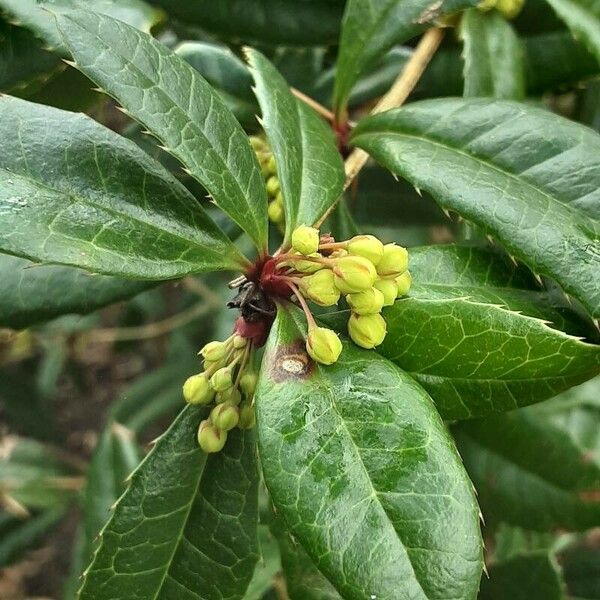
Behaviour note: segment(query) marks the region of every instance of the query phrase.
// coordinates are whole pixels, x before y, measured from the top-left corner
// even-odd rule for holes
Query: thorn
[[[170,149],[163,145],[160,145],[159,143],[158,147],[162,150],[168,153],[172,152],[170,150]]]
[[[442,210],[446,217],[450,220],[452,220],[451,217],[450,213],[447,208],[442,208]]]
[[[142,134],[147,135],[152,135],[152,134],[149,130],[145,129],[143,129],[142,132]]]
[[[257,121],[261,127],[262,128],[264,129],[264,122],[261,116],[256,115],[255,114]]]
[[[485,520],[482,512],[480,510],[479,513],[479,518],[482,524],[485,526]]]
[[[192,176],[192,174],[191,170],[185,167],[182,168],[185,173],[190,176]]]
[[[124,114],[128,116],[129,116],[128,110],[123,107],[118,105],[115,108]]]
[[[516,259],[513,255],[509,254],[508,255],[512,263],[515,267],[518,267],[518,263]],[[534,275],[535,277],[535,274]]]
[[[111,511],[114,511],[118,504],[118,501],[116,501],[110,506],[109,510]]]
[[[74,61],[67,59],[63,58],[62,61],[66,64],[74,68],[78,67],[77,66],[77,63]]]
[[[568,303],[571,307],[572,305],[572,301],[569,295],[564,291],[563,292],[563,296],[564,294],[565,299]]]
[[[92,87],[91,90],[95,92],[102,93],[104,93],[104,90],[98,87]]]
[[[494,239],[490,234],[486,234],[485,236],[488,241],[491,245],[494,245]]]
[[[485,562],[483,562],[483,570],[487,578],[489,579],[489,574]]]
[[[540,287],[543,287],[543,281],[540,275],[534,272],[533,271],[533,275],[536,281]]]

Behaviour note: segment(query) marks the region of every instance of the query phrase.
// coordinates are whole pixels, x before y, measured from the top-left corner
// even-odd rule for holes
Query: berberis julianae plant
[[[26,568],[16,565],[17,596],[94,600],[561,600],[593,597],[600,519],[600,331],[600,110],[600,13],[588,0],[368,0],[220,0],[0,0],[0,400],[9,435],[0,440],[0,570],[39,544],[59,550],[28,555]],[[51,566],[63,558],[67,530],[74,538],[71,575],[65,585]],[[148,443],[173,418],[164,435]]]

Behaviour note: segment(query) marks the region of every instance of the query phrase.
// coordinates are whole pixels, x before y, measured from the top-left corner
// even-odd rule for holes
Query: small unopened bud
[[[266,143],[264,139],[260,137],[256,136],[250,136],[249,139],[252,148],[256,151],[264,150]]]
[[[258,382],[258,377],[256,373],[252,371],[243,374],[240,379],[239,386],[244,393],[249,398],[253,396]]]
[[[354,294],[349,294],[346,299],[353,312],[363,315],[379,313],[382,309],[384,304],[384,297],[383,293],[374,287]]]
[[[337,288],[334,281],[334,275],[332,271],[328,269],[323,269],[307,277],[302,278],[300,283],[301,289],[305,296],[320,306],[334,306],[339,300],[340,296],[340,292]]]
[[[306,344],[306,348],[309,355],[317,362],[327,365],[331,365],[337,361],[342,350],[342,345],[340,339],[334,331],[321,327],[315,326],[309,329]]]
[[[375,281],[374,286],[377,289],[382,293],[384,297],[384,301],[383,306],[389,306],[393,305],[396,299],[398,291],[398,287],[395,280],[385,279],[379,279]]]
[[[253,404],[245,402],[240,406],[238,427],[241,429],[249,429],[255,426],[256,422],[255,410]]]
[[[269,203],[268,208],[268,216],[270,221],[276,224],[282,223],[285,218],[282,198],[280,194],[278,194],[275,200]]]
[[[225,343],[218,341],[212,341],[208,343],[201,349],[199,354],[206,360],[211,362],[215,362],[223,359],[227,351],[227,347]]]
[[[266,170],[268,174],[272,175],[276,175],[277,171],[276,161],[274,156],[272,154],[266,164]]]
[[[280,189],[280,185],[277,176],[271,176],[266,183],[266,191],[270,197],[275,197]]]
[[[215,396],[215,402],[218,404],[228,403],[238,405],[241,401],[241,394],[238,388],[233,386],[221,392],[217,392]]]
[[[497,0],[495,7],[506,19],[514,19],[521,11],[524,5],[525,0]]]
[[[185,401],[191,404],[207,404],[212,401],[215,394],[214,390],[211,386],[207,376],[203,373],[188,377],[183,386],[183,394]]]
[[[398,289],[397,296],[398,297],[406,296],[410,289],[412,282],[412,278],[410,273],[411,272],[407,271],[395,279],[396,284]]]
[[[349,294],[359,292],[372,287],[377,275],[374,265],[367,259],[363,257],[350,255],[336,259],[335,266],[332,268],[335,276],[335,285],[342,293]]]
[[[197,436],[198,442],[202,450],[207,453],[215,453],[221,451],[223,448],[227,439],[227,432],[216,428],[207,420],[205,420],[200,423]]]
[[[247,344],[247,339],[241,336],[236,334],[233,338],[233,344],[234,348],[239,350],[240,349],[244,348]]]
[[[292,266],[296,271],[306,274],[314,273],[324,268],[324,265],[320,262],[308,260],[303,258],[294,258],[281,264]],[[321,258],[318,253],[313,253],[306,258]]]
[[[233,384],[232,379],[232,369],[229,367],[224,367],[217,370],[212,376],[210,380],[211,385],[215,391],[220,392],[224,391],[230,388]]]
[[[237,425],[239,420],[239,410],[237,406],[225,402],[224,404],[220,404],[214,407],[210,415],[210,420],[217,429],[224,431],[229,431]]]
[[[408,267],[408,251],[403,247],[392,243],[385,245],[383,255],[377,267],[377,273],[382,277],[394,278],[400,275],[406,271]]]
[[[350,254],[366,258],[376,266],[379,262],[383,255],[384,249],[383,243],[378,239],[371,235],[359,235],[351,239],[347,245],[347,249]]]
[[[385,338],[386,332],[386,323],[383,317],[379,314],[363,315],[359,315],[352,313],[348,322],[348,331],[352,340],[358,345],[367,349],[371,349],[381,344]]]
[[[317,252],[319,245],[319,233],[318,229],[304,225],[301,225],[293,231],[291,240],[293,249],[298,252],[306,256]]]

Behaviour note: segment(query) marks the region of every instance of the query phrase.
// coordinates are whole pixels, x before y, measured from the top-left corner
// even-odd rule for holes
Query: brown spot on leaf
[[[314,363],[307,354],[302,339],[291,344],[279,347],[270,358],[271,362],[270,373],[275,382],[280,383],[291,380],[300,380],[308,378],[314,369]]]
[[[586,502],[592,503],[596,503],[600,502],[600,489],[592,489],[588,490],[583,490],[578,493],[578,495],[581,501]]]

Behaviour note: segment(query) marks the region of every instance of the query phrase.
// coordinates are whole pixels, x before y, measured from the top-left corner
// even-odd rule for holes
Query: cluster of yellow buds
[[[199,352],[204,362],[204,371],[188,378],[183,385],[183,397],[189,404],[204,405],[214,404],[208,419],[201,421],[198,431],[198,442],[203,451],[208,453],[219,452],[224,447],[228,432],[235,427],[246,429],[255,426],[255,416],[253,399],[257,381],[257,374],[253,367],[253,345],[250,340],[234,333],[226,341],[212,341],[205,345]]]
[[[396,299],[407,294],[411,285],[411,276],[408,270],[408,253],[406,249],[393,243],[385,245],[373,235],[358,235],[349,240],[337,242],[330,236],[320,236],[319,231],[313,227],[301,226],[292,233],[292,252],[278,257],[277,271],[282,273],[281,278],[287,282],[304,310],[308,322],[307,351],[314,360],[323,364],[331,364],[338,360],[342,347],[336,334],[330,330],[317,325],[307,305],[307,299],[321,306],[334,306],[343,295],[352,312],[348,324],[348,332],[353,342],[364,348],[371,349],[381,344],[385,338],[387,327],[381,312],[384,307],[392,305]]]
[[[283,198],[277,174],[276,162],[274,156],[266,139],[260,136],[250,136],[250,143],[256,154],[259,162],[264,179],[269,202],[268,207],[268,214],[270,221],[282,227],[285,219],[284,212]]]

